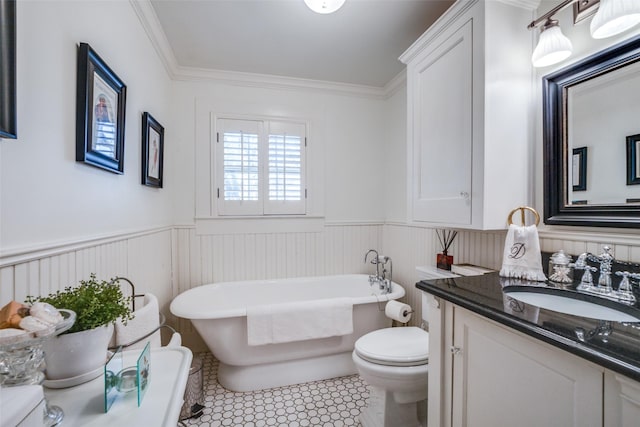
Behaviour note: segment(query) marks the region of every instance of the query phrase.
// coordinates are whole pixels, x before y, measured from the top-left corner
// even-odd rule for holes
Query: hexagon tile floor
[[[265,426],[288,427],[327,427],[360,426],[358,416],[366,404],[370,389],[362,379],[357,375],[251,392],[234,392],[224,389],[217,381],[218,361],[209,353],[202,353],[198,355],[203,358],[204,402],[205,408],[201,417],[182,421],[187,426],[212,427],[224,426],[241,427],[261,427]]]

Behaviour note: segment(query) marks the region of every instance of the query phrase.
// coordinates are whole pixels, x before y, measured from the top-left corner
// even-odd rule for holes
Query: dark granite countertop
[[[510,297],[503,290],[503,286],[512,285],[541,285],[535,282],[515,281],[499,277],[498,273],[491,273],[480,276],[427,280],[416,283],[417,288],[535,338],[536,338],[640,382],[640,323],[607,322],[611,327],[610,333],[606,336],[596,334],[589,339],[589,332],[603,326],[603,322],[583,317],[569,315],[525,304]],[[580,328],[584,329],[583,340],[578,338]],[[640,303],[629,309],[639,310]]]

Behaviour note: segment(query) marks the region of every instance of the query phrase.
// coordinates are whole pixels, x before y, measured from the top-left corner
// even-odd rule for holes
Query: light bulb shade
[[[327,14],[332,13],[336,11],[342,7],[346,0],[304,0],[305,4],[313,11],[317,13],[323,14]]]
[[[591,34],[593,38],[600,39],[610,37],[626,31],[640,22],[640,0],[601,0],[596,14],[592,20],[590,26]]]
[[[554,25],[544,29],[540,35],[539,41],[532,55],[532,62],[535,67],[545,67],[562,61],[570,56],[573,48],[571,42],[561,31],[559,25]]]

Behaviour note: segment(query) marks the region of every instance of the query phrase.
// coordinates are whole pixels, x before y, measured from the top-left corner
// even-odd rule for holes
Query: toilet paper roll
[[[410,305],[406,304],[393,300],[391,300],[386,304],[385,309],[385,315],[390,318],[399,322],[403,323],[407,323],[411,318],[411,314],[413,311]]]

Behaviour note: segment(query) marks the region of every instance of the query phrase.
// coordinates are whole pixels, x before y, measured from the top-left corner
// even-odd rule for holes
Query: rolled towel
[[[502,267],[499,274],[503,277],[517,278],[535,281],[545,281],[546,279],[542,269],[542,264],[539,240],[536,225],[524,226],[519,226],[511,223],[506,237],[504,251]]]
[[[144,305],[134,312],[135,317],[124,325],[121,321],[117,321],[115,325],[115,345],[125,345],[138,339],[149,333],[159,327],[159,307],[157,299],[153,294],[147,293],[144,297]],[[151,347],[161,347],[161,342],[160,331],[158,330],[147,339],[126,348],[127,350],[136,349],[143,349],[147,341],[151,341]]]

